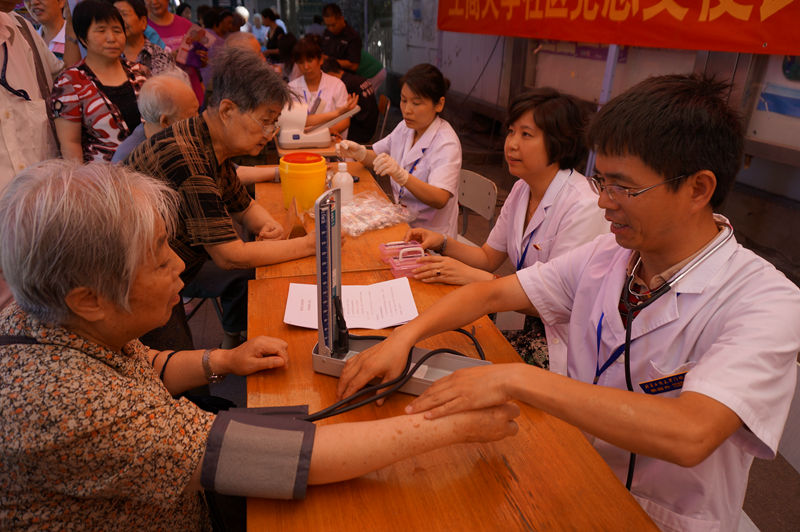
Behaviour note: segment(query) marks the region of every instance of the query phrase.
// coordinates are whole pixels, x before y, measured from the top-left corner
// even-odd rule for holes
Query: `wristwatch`
[[[221,382],[225,378],[225,374],[217,374],[212,372],[209,361],[210,357],[211,349],[206,349],[203,354],[202,363],[206,378],[209,384]]]

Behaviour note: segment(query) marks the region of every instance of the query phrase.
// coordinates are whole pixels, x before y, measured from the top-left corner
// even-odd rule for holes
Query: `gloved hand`
[[[373,162],[373,168],[376,173],[380,175],[389,175],[400,187],[404,186],[411,174],[406,170],[389,155],[386,153],[382,153],[377,155]]]
[[[337,143],[335,148],[337,156],[341,158],[351,158],[360,162],[366,157],[367,151],[366,147],[355,142],[347,140],[340,141],[342,142]]]

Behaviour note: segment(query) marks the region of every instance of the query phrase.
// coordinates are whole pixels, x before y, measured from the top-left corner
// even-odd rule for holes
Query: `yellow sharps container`
[[[324,157],[318,154],[303,152],[296,152],[281,157],[279,167],[284,205],[288,210],[293,198],[297,198],[298,206],[302,212],[312,208],[316,199],[325,191],[327,166]]]

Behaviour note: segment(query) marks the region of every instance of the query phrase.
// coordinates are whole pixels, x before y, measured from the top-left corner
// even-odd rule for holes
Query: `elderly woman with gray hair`
[[[257,155],[276,132],[275,122],[289,96],[288,87],[255,52],[226,47],[220,50],[212,62],[213,92],[207,109],[200,115],[176,123],[151,137],[136,148],[125,162],[134,169],[162,180],[178,191],[181,199],[178,211],[178,230],[169,243],[187,266],[181,280],[188,286],[196,277],[209,257],[217,268],[202,283],[207,286],[219,286],[230,281],[238,286],[239,297],[223,300],[223,328],[226,334],[224,346],[236,345],[242,331],[246,331],[246,302],[247,280],[254,277],[253,268],[315,254],[315,241],[313,233],[301,238],[280,240],[284,230],[263,207],[254,202],[238,179],[231,158],[241,155]],[[170,330],[186,331],[181,305],[176,307]],[[256,241],[246,242],[239,238],[232,219],[257,236]]]
[[[64,161],[47,161],[23,170],[0,197],[0,263],[17,301],[0,314],[0,487],[0,529],[39,529],[207,530],[211,522],[203,490],[260,497],[303,498],[307,484],[334,482],[358,476],[401,459],[454,442],[496,440],[514,433],[517,407],[510,405],[430,421],[418,416],[405,416],[369,422],[315,426],[290,407],[267,413],[242,409],[213,415],[174,395],[226,372],[243,374],[287,366],[286,343],[276,338],[256,337],[234,350],[159,352],[148,348],[135,338],[166,321],[179,297],[182,262],[167,243],[175,231],[177,194],[163,183],[121,167],[98,162],[83,166]]]

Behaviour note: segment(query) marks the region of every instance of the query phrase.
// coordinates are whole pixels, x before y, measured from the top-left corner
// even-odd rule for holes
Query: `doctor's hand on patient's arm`
[[[393,334],[389,338],[351,358],[347,362],[341,374],[337,388],[337,396],[341,398],[348,397],[362,388],[378,376],[382,382],[388,382],[401,374],[406,364],[407,356],[411,346],[399,339]],[[383,398],[376,403],[380,406],[383,402]]]
[[[376,173],[380,175],[387,175],[400,186],[404,186],[410,177],[410,173],[404,168],[387,153],[381,153],[375,157],[373,164],[373,168]]]
[[[425,412],[425,418],[432,419],[460,412],[500,405],[514,399],[507,388],[512,376],[520,370],[526,364],[500,364],[462,369],[436,381],[420,396],[413,400],[406,408],[407,414]]]
[[[463,285],[478,281],[488,281],[494,279],[494,274],[477,268],[472,267],[454,258],[442,256],[426,256],[419,259],[420,266],[413,271],[414,278],[427,283],[438,282],[457,285]]]

